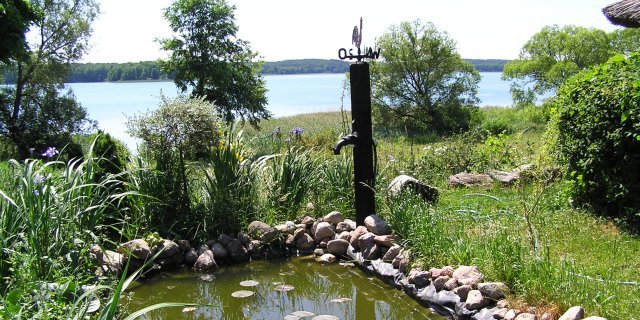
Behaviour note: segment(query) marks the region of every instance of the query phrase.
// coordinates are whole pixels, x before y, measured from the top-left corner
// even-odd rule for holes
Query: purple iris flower
[[[48,147],[46,151],[41,155],[44,157],[51,158],[59,154],[59,151],[54,147]]]
[[[293,127],[295,128],[291,131],[291,135],[297,136],[301,136],[302,135],[304,130],[302,128],[298,127]]]

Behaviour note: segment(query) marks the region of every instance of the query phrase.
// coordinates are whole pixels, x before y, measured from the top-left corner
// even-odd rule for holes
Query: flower
[[[34,155],[33,154],[35,150],[36,149],[32,147],[28,149],[30,155]]]
[[[304,130],[301,128],[296,126],[291,132],[291,135],[297,136],[301,136],[302,135]]]
[[[281,129],[280,127],[276,127],[276,128],[273,133],[275,136],[279,137],[281,133]]]
[[[44,157],[51,158],[60,153],[59,152],[55,147],[48,147],[46,151],[41,155]]]
[[[41,184],[45,181],[45,177],[41,175],[36,175],[33,180],[34,184],[38,185]]]
[[[39,194],[38,190],[35,190],[34,188],[33,193],[35,196],[38,196]]]
[[[288,136],[285,140],[286,143],[289,143],[291,140],[290,136],[289,138]]]

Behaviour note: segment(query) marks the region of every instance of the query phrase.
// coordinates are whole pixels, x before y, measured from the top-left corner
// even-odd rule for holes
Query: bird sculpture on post
[[[362,16],[360,19],[360,27],[358,30],[358,26],[355,26],[353,30],[352,37],[352,43],[356,46],[358,50],[358,54],[361,54],[362,33],[363,23]]]

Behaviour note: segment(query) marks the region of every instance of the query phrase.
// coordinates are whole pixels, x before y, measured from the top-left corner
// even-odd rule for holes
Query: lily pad
[[[285,316],[284,315],[284,320],[297,320],[301,319],[300,317],[292,314],[290,314]]]
[[[339,318],[331,315],[319,315],[314,317],[310,320],[339,320]]]
[[[240,290],[232,293],[232,297],[239,298],[244,298],[249,297],[254,295],[254,292],[252,291],[244,290]]]
[[[285,292],[293,290],[295,288],[292,285],[282,284],[275,286],[275,290],[283,292]]]
[[[344,297],[345,298],[342,298],[332,299],[331,302],[336,303],[344,303],[352,301],[352,299]]]
[[[291,314],[298,317],[308,317],[315,316],[315,314],[311,312],[305,311],[296,311]]]
[[[259,285],[259,282],[258,282],[254,280],[246,280],[241,282],[240,281],[240,286],[247,287],[251,287]]]

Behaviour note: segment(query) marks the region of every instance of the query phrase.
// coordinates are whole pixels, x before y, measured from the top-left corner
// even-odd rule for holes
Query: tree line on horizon
[[[139,81],[166,81],[174,79],[174,74],[162,72],[156,61],[143,61],[139,62],[115,63],[71,63],[70,72],[66,83],[96,82]],[[271,62],[265,62],[262,67],[261,74],[268,75],[306,74],[329,73],[348,73],[350,62],[332,59],[294,59]],[[470,63],[480,72],[502,72],[505,64],[511,60],[497,59],[464,59]],[[15,74],[5,69],[4,78],[6,84],[15,83]]]

